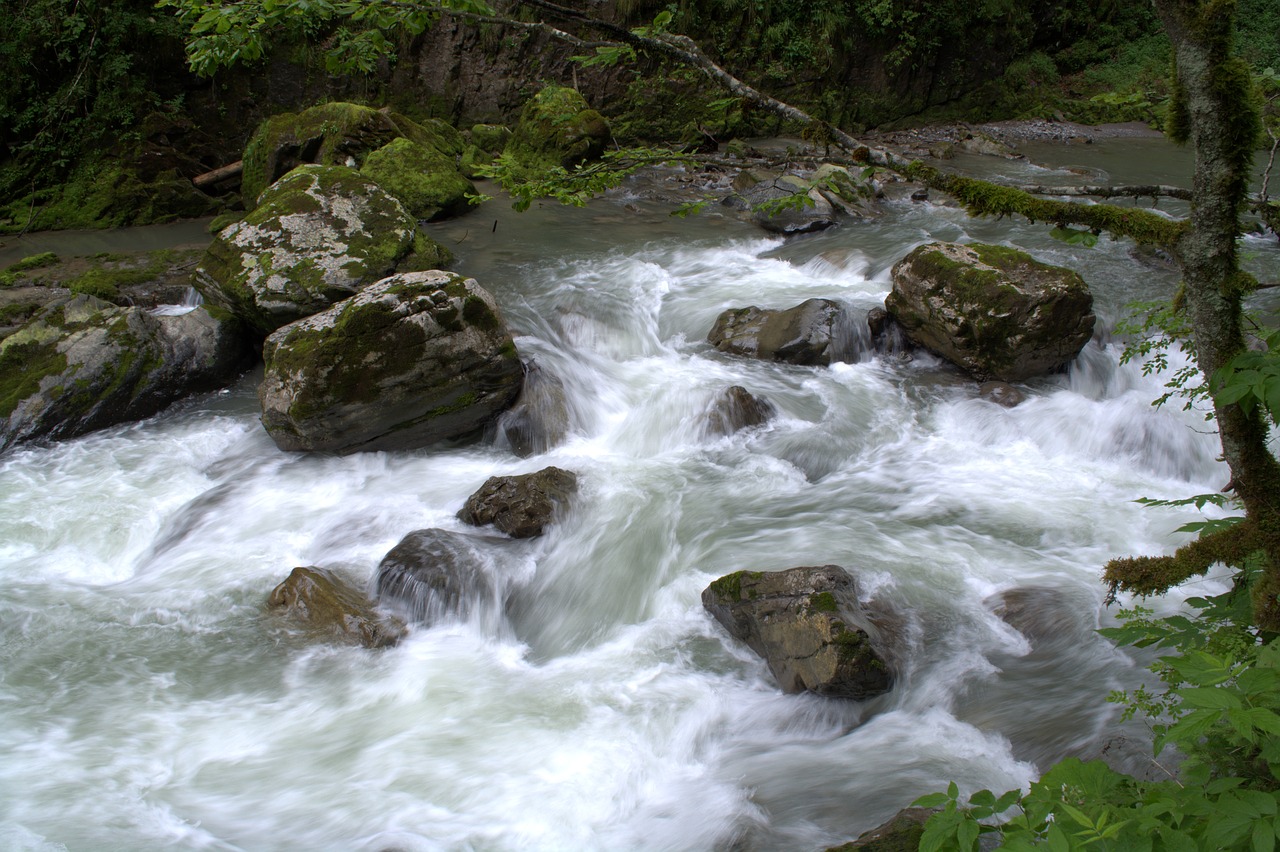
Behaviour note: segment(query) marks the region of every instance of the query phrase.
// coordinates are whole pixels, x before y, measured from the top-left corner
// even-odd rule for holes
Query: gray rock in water
[[[447,618],[466,618],[478,607],[491,603],[495,595],[493,582],[485,570],[485,560],[466,535],[439,529],[424,529],[409,533],[384,557],[378,566],[375,585],[377,602],[402,613],[410,620],[430,624]]]
[[[795,175],[760,173],[754,171],[741,173],[751,179],[735,179],[734,185],[737,192],[723,200],[724,205],[741,211],[765,230],[786,235],[811,232],[826,229],[836,224],[836,207],[808,181]]]
[[[936,811],[932,809],[912,807],[900,811],[885,823],[860,835],[855,841],[835,847],[831,847],[825,852],[853,852],[858,849],[862,852],[914,852],[919,848],[925,825],[928,820]]]
[[[715,398],[705,416],[705,430],[710,435],[730,435],[742,429],[764,424],[776,415],[776,407],[765,398],[754,396],[744,388],[735,385],[727,388]]]
[[[707,338],[718,350],[729,354],[801,365],[826,365],[849,358],[849,334],[845,326],[849,321],[846,310],[837,302],[826,299],[809,299],[797,306],[783,310],[764,309],[754,306],[721,312]]]
[[[78,295],[50,304],[16,332],[0,341],[0,451],[26,441],[44,438],[67,439],[104,427],[146,418],[185,396],[224,387],[252,363],[253,353],[244,327],[226,312],[201,307],[180,315],[157,315],[141,308],[122,308],[88,295]]]
[[[978,389],[979,397],[1007,408],[1015,407],[1025,400],[1025,396],[1019,389],[1005,382],[983,382]]]
[[[482,487],[470,496],[458,516],[463,522],[476,526],[492,524],[501,531],[515,538],[528,538],[543,534],[545,529],[568,504],[569,499],[577,490],[577,476],[573,473],[554,466],[530,474],[489,478]]]
[[[437,270],[391,276],[325,312],[288,325],[268,337],[264,346],[265,373],[259,392],[265,427],[281,449],[349,453],[354,451],[409,449],[480,434],[513,400],[521,388],[522,364],[491,296],[473,280]]]
[[[734,638],[743,641],[764,659],[785,693],[809,692],[831,697],[866,699],[889,691],[894,681],[889,666],[873,646],[868,630],[875,629],[859,602],[854,581],[842,567],[829,565],[818,567],[801,567],[779,572],[736,572],[717,579],[702,594],[703,605]]]
[[[287,579],[273,590],[268,600],[270,606],[311,631],[374,648],[394,646],[405,634],[405,625],[393,617],[379,613],[365,595],[325,569],[316,567],[295,567]]]
[[[265,335],[289,323],[324,310],[393,272],[398,262],[416,251],[426,255],[425,237],[418,236],[416,221],[395,198],[355,170],[341,166],[306,165],[293,170],[263,193],[256,208],[243,219],[228,226],[215,236],[192,279],[207,301],[235,313]]]
[[[1019,381],[1053,371],[1072,361],[1092,336],[1095,321],[1091,293],[1082,278],[1074,271],[1041,263],[1020,251],[998,246],[933,243],[916,248],[893,268],[893,289],[884,304],[914,343],[923,346],[982,380]]]
[[[569,412],[564,384],[559,378],[546,372],[533,361],[526,365],[522,389],[514,404],[499,417],[498,428],[514,453],[522,458],[544,453],[563,441],[569,431]]]

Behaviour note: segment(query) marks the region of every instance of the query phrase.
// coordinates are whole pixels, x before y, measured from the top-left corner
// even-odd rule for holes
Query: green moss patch
[[[7,418],[21,402],[39,391],[41,382],[46,376],[63,374],[67,368],[66,355],[58,351],[55,344],[32,341],[9,344],[0,348],[0,417]]]

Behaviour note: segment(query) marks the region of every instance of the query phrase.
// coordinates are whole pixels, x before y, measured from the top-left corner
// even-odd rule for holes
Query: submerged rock
[[[707,338],[718,350],[729,354],[801,365],[826,365],[848,358],[849,338],[847,325],[850,320],[843,306],[829,299],[809,299],[797,306],[784,310],[764,309],[754,306],[723,311],[717,319]]]
[[[541,535],[549,524],[567,507],[569,499],[577,490],[577,478],[574,473],[555,467],[549,467],[534,473],[514,476],[491,477],[469,498],[457,517],[464,522],[476,526],[492,524],[501,531],[515,538],[527,538]]]
[[[264,346],[264,378],[259,390],[264,427],[281,449],[340,452],[409,449],[476,435],[513,401],[520,389],[523,366],[491,296],[473,280],[440,270],[393,275],[322,313],[288,325],[268,337]]]
[[[730,435],[742,429],[764,424],[776,414],[776,407],[766,399],[754,396],[744,388],[735,385],[724,389],[712,402],[705,416],[704,424],[706,432],[711,435]]]
[[[1025,400],[1025,396],[1019,389],[1005,382],[992,381],[983,383],[979,386],[978,393],[981,398],[1007,408],[1014,408]]]
[[[227,313],[202,307],[177,315],[157,315],[141,308],[122,308],[88,295],[77,295],[50,304],[17,331],[0,342],[0,452],[19,443],[43,438],[66,439],[105,427],[149,417],[184,396],[224,387],[249,366],[254,356],[243,326]]]
[[[414,531],[405,536],[379,563],[376,578],[376,596],[379,603],[392,607],[411,620],[430,624],[446,618],[465,618],[477,607],[493,601],[495,588],[484,567],[485,561],[466,535],[434,528]]]
[[[326,569],[315,567],[295,567],[287,579],[274,588],[268,600],[269,606],[294,620],[309,630],[373,648],[394,646],[405,634],[405,625],[395,618],[379,613],[365,595],[343,581]]]
[[[1018,381],[1053,371],[1073,360],[1092,336],[1095,321],[1091,293],[1082,278],[1074,271],[1041,263],[1022,252],[999,246],[934,243],[916,248],[892,268],[893,288],[884,305],[912,340],[982,380]]]
[[[859,602],[853,578],[837,565],[803,567],[777,572],[738,571],[715,580],[702,594],[703,607],[735,638],[741,640],[764,659],[785,693],[813,692],[820,695],[861,700],[887,692],[894,682],[888,665],[873,646],[868,629],[875,630]]]
[[[523,458],[546,452],[566,439],[569,428],[569,413],[565,389],[561,379],[543,370],[536,362],[530,362],[525,369],[524,381],[520,394],[511,408],[501,414],[498,423],[498,429],[515,454]]]
[[[194,283],[208,301],[230,310],[264,333],[323,310],[391,273],[399,261],[424,247],[415,222],[399,202],[359,172],[344,167],[309,165],[299,167],[264,192],[258,207],[243,220],[228,226],[215,237],[194,275]]]

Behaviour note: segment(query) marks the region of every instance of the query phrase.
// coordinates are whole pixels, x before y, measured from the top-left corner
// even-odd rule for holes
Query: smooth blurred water
[[[1129,300],[1170,295],[1174,276],[1138,265],[1122,241],[1072,249],[1027,223],[976,221],[949,207],[895,201],[882,218],[786,242],[718,214],[678,221],[662,206],[619,194],[583,210],[543,207],[518,217],[497,201],[433,232],[499,301],[523,353],[566,384],[573,437],[550,453],[522,460],[491,446],[333,457],[280,453],[259,426],[252,374],[230,391],[187,402],[152,420],[0,459],[0,849],[633,850],[813,849],[848,840],[953,779],[965,790],[1016,788],[1061,756],[1109,754],[1123,766],[1142,772],[1147,748],[1141,726],[1119,724],[1106,693],[1139,682],[1143,669],[1092,633],[1113,615],[1102,607],[1101,566],[1112,556],[1171,550],[1194,511],[1139,507],[1136,497],[1175,498],[1222,488],[1228,477],[1201,414],[1151,408],[1162,380],[1118,363],[1118,347],[1103,334],[1067,373],[1026,383],[1024,404],[1009,410],[978,398],[976,384],[926,356],[804,368],[727,358],[704,342],[716,314],[730,306],[789,307],[808,297],[838,298],[861,310],[883,302],[890,266],[913,246],[932,239],[999,241],[1081,270],[1095,291],[1100,319],[1114,323]],[[570,513],[541,540],[484,540],[492,572],[512,598],[506,610],[414,631],[399,647],[381,652],[308,643],[265,611],[266,596],[296,565],[324,565],[368,584],[378,560],[408,531],[431,526],[467,532],[454,514],[488,476],[531,471],[552,464],[578,472],[581,490]],[[701,608],[700,591],[722,573],[835,563],[853,572],[865,595],[897,611],[901,677],[891,694],[861,703],[780,694],[762,661],[727,637]],[[705,438],[699,420],[713,396],[732,383],[768,397],[780,411],[773,424],[728,438]],[[996,616],[997,595],[1029,589],[1038,609],[1025,636]]]

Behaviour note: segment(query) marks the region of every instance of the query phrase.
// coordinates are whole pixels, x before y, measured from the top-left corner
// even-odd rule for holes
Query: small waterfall
[[[204,303],[202,295],[193,287],[188,286],[185,290],[181,303],[166,305],[161,305],[152,309],[151,314],[159,316],[178,316],[189,313]]]

